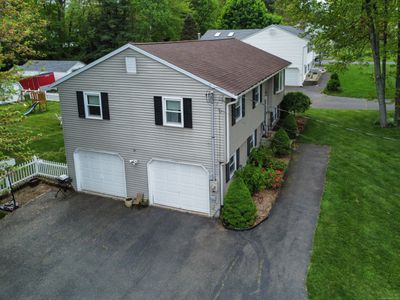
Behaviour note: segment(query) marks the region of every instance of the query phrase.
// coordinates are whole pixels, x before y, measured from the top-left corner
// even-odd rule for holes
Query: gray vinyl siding
[[[74,151],[78,148],[100,151],[116,152],[124,159],[126,174],[128,196],[133,197],[136,193],[142,192],[148,197],[147,162],[153,158],[165,159],[200,164],[206,168],[211,176],[212,170],[211,143],[211,106],[206,102],[205,95],[209,88],[205,85],[130,49],[128,49],[79,74],[60,84],[58,88],[60,96],[67,161],[70,174],[75,178],[74,159]],[[192,98],[192,108],[193,128],[178,128],[155,125],[153,96],[175,96],[185,98]],[[109,97],[110,120],[102,120],[82,119],[78,117],[76,91],[86,91],[107,92]],[[216,103],[215,116],[217,178],[219,178],[218,162],[224,160],[224,132],[225,120],[224,97],[221,93],[215,92]],[[137,74],[126,74],[125,61],[125,56],[135,56],[137,63]],[[210,192],[210,196],[216,200],[211,202],[212,214],[219,206],[219,192],[214,194]],[[135,166],[128,163],[132,159],[136,159],[140,162]]]

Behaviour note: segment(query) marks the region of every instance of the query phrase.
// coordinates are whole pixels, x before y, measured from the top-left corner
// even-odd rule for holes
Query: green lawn
[[[62,129],[56,116],[56,114],[60,114],[60,110],[59,103],[55,102],[48,102],[48,110],[45,112],[35,112],[25,117],[23,121],[16,126],[14,125],[16,131],[25,130],[31,131],[33,139],[29,146],[33,153],[39,157],[44,159],[61,162],[65,162],[64,143]],[[19,103],[17,104],[13,104],[0,106],[0,114],[2,109],[6,109],[17,110],[21,112],[27,111],[29,107],[29,103]],[[16,158],[20,163],[20,153],[10,153],[9,155]]]
[[[376,98],[376,92],[373,73],[373,65],[349,65],[347,69],[343,71],[339,71],[338,73],[341,84],[341,92],[325,92],[331,95],[334,95],[346,97],[365,98],[371,100]],[[395,65],[387,65],[388,79],[387,77],[386,99],[394,99],[395,91]]]
[[[312,257],[307,280],[308,291],[310,299],[400,299],[400,186],[399,182],[400,168],[400,129],[380,129],[372,126],[378,112],[366,111],[311,110],[306,114],[313,119],[308,124],[301,142],[331,145],[331,152],[324,193],[321,205],[321,211],[314,241]],[[335,127],[330,124],[353,128],[360,131],[398,139],[394,141],[352,132],[340,127]],[[314,120],[321,120],[328,123],[322,123]]]

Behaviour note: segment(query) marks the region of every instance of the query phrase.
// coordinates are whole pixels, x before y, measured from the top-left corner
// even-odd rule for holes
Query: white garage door
[[[207,171],[200,166],[158,160],[154,160],[149,163],[148,169],[149,191],[149,198],[152,204],[176,208],[209,214],[209,176]]]
[[[285,85],[288,86],[301,86],[302,84],[302,82],[300,82],[300,76],[299,69],[295,68],[287,68],[285,74]]]
[[[78,150],[74,155],[78,190],[82,191],[86,191],[104,194],[119,197],[126,197],[126,190],[125,169],[123,159],[116,154],[96,152],[83,150]]]

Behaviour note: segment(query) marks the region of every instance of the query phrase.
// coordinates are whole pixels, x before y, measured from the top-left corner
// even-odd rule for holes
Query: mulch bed
[[[58,189],[55,187],[42,182],[39,183],[39,184],[35,186],[25,185],[21,188],[15,191],[14,192],[15,198],[18,203],[20,207],[25,205],[31,201],[44,194],[52,190],[56,191]],[[1,204],[8,202],[12,200],[11,194],[9,194],[9,195],[2,199],[0,201]]]

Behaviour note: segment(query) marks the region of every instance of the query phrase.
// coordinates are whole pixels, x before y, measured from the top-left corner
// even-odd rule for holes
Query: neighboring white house
[[[304,31],[292,26],[272,25],[262,29],[240,30],[209,30],[202,36],[201,40],[211,40],[218,39],[235,38],[291,62],[291,65],[286,69],[285,78],[285,85],[290,86],[302,86],[308,72],[313,68],[316,56],[311,46],[309,36],[305,35]]]
[[[31,60],[23,65],[18,67],[20,71],[21,70],[23,77],[28,77],[46,73],[53,73],[56,81],[57,80],[69,74],[74,71],[79,69],[85,66],[86,64],[80,61],[58,60]]]

